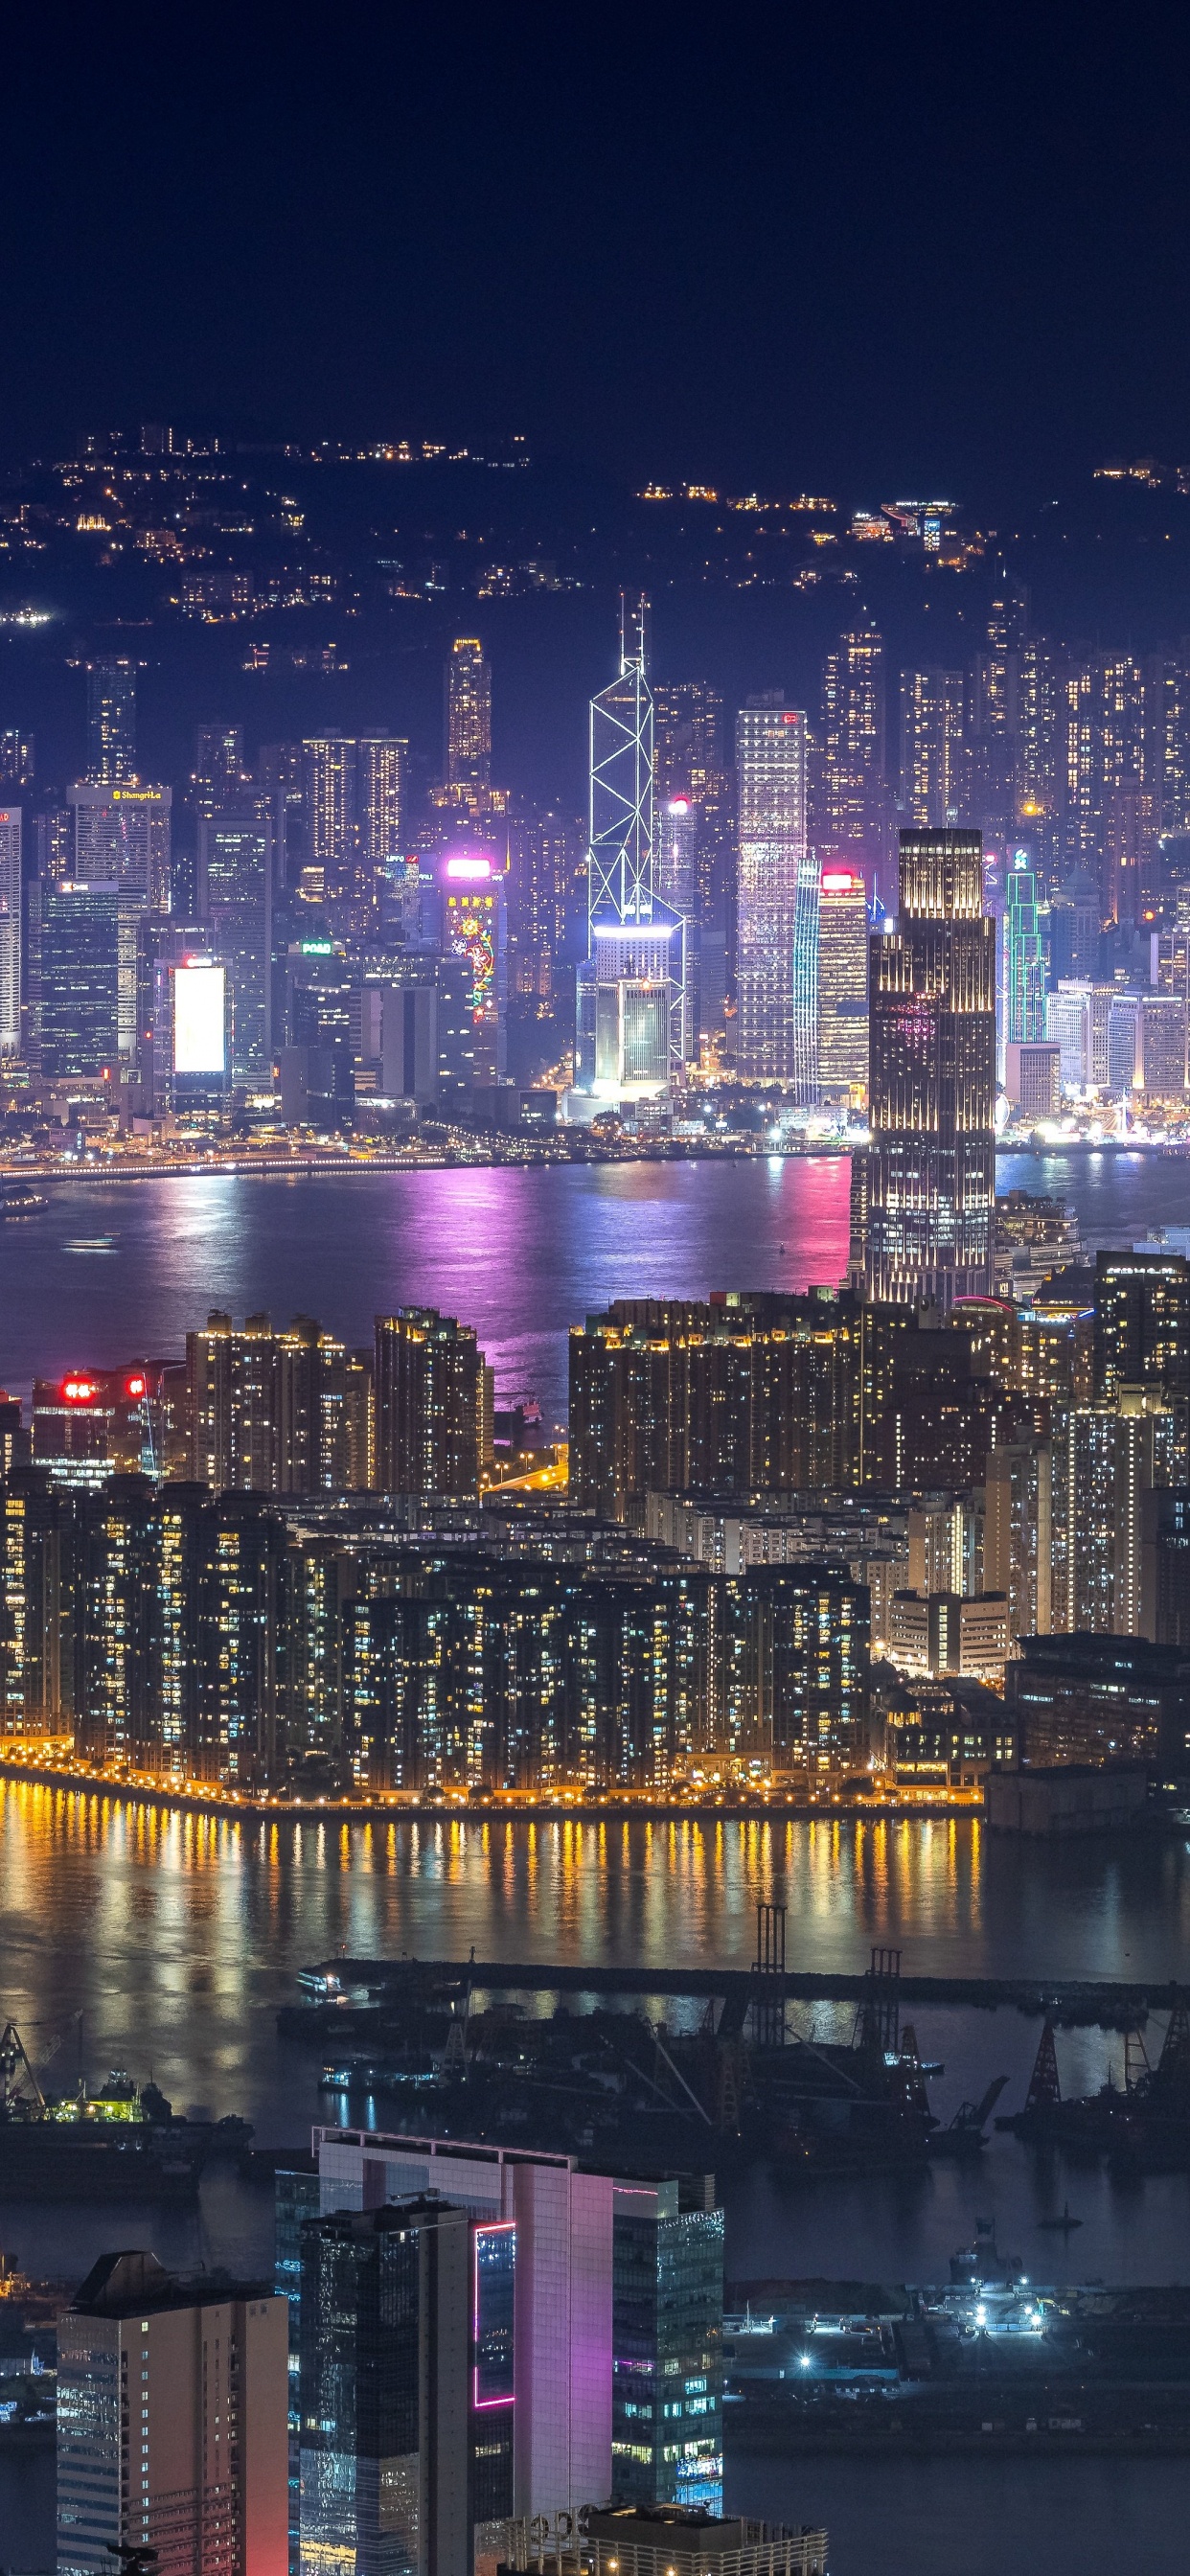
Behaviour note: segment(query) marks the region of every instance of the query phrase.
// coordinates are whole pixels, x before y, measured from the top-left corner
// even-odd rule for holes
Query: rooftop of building
[[[122,2319],[179,2310],[271,2299],[276,2295],[272,2282],[239,2279],[220,2269],[188,2277],[171,2275],[151,2252],[133,2249],[106,2253],[98,2258],[70,2304],[73,2313]]]

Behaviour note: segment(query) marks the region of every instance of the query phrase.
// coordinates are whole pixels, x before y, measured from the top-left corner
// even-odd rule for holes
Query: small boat
[[[1082,2226],[1083,2220],[1070,2214],[1068,2203],[1065,2203],[1061,2215],[1042,2219],[1036,2223],[1040,2231],[1060,2233],[1066,2235]]]

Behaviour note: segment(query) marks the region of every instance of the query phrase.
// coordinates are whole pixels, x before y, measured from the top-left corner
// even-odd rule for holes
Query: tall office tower
[[[1016,818],[1034,836],[1048,868],[1054,869],[1060,852],[1063,799],[1062,680],[1056,656],[1045,638],[1026,640],[1019,654],[1016,790]]]
[[[122,897],[116,884],[40,881],[29,888],[31,995],[40,1068],[47,1081],[93,1076],[117,1061],[121,1051],[121,1003]]]
[[[1003,575],[989,610],[985,651],[977,657],[971,676],[970,753],[967,808],[986,835],[1004,842],[1015,828],[1019,770],[1021,659],[1028,625],[1028,595]]]
[[[214,808],[237,802],[248,782],[244,761],[242,728],[233,725],[196,727],[191,782],[195,807],[200,815],[206,815]]]
[[[170,910],[172,788],[165,786],[130,784],[95,785],[82,783],[67,788],[67,802],[73,813],[73,868],[81,880],[114,882],[157,913]]]
[[[1034,1043],[1045,1039],[1046,962],[1037,877],[1022,855],[1015,856],[1006,876],[1003,928],[1004,963],[1002,1044]]]
[[[1070,981],[1063,981],[1046,996],[1045,1038],[1059,1047],[1059,1090],[1083,1088],[1089,1081],[1090,1041],[1090,987]]]
[[[155,1118],[186,1108],[215,1109],[225,1104],[229,1085],[230,1030],[228,970],[201,929],[142,916],[138,924],[137,1039],[134,1070]]]
[[[1135,918],[1135,899],[1128,886],[1129,869],[1135,878],[1153,832],[1152,799],[1146,813],[1130,811],[1130,800],[1141,794],[1144,782],[1145,688],[1143,666],[1128,654],[1071,664],[1063,677],[1061,696],[1061,754],[1062,840],[1069,864],[1089,866],[1098,878],[1103,917]]]
[[[87,734],[86,779],[93,785],[132,784],[136,778],[136,664],[123,656],[98,658],[87,664]]]
[[[478,638],[455,638],[446,672],[446,779],[449,786],[489,787],[491,779],[491,671]]]
[[[74,813],[70,807],[55,806],[44,809],[33,817],[34,875],[39,878],[68,879],[74,875]]]
[[[1144,1093],[1154,1100],[1182,1102],[1187,1086],[1187,1007],[1183,996],[1157,992],[1140,996],[1141,1040],[1141,1071]]]
[[[231,1025],[231,1075],[233,1084],[251,1089],[272,1088],[272,918],[275,875],[275,803],[266,793],[254,796],[242,794],[235,803],[214,803],[200,815],[198,829],[197,910],[214,950],[227,966],[230,985]]]
[[[469,971],[474,1083],[492,1087],[503,1079],[506,1069],[507,1021],[507,918],[504,877],[493,859],[472,851],[445,856],[434,869],[442,956],[463,959]]]
[[[17,1054],[21,1048],[21,1005],[23,896],[21,855],[22,833],[22,812],[19,806],[0,806],[0,1055]]]
[[[700,982],[698,970],[700,943],[700,910],[698,872],[699,811],[691,796],[678,792],[657,805],[654,883],[656,897],[683,925],[682,1025],[679,1050],[681,1063],[697,1063],[700,1022]]]
[[[1065,1594],[1064,1626],[1073,1631],[1138,1635],[1142,1632],[1145,1495],[1154,1488],[1174,1484],[1179,1462],[1177,1416],[1159,1388],[1138,1385],[1123,1386],[1114,1398],[1073,1409],[1068,1416],[1063,1503]]]
[[[358,758],[356,741],[341,734],[328,734],[303,741],[306,854],[309,865],[321,878],[322,891],[330,901],[350,891],[353,882],[357,848],[358,786]]]
[[[865,878],[858,870],[828,863],[822,870],[818,938],[818,1078],[822,1096],[837,1096],[868,1085],[868,914]]]
[[[1050,985],[1095,978],[1097,972],[1100,919],[1097,883],[1085,869],[1077,869],[1059,883],[1050,906]]]
[[[378,1487],[384,1494],[463,1500],[478,1493],[484,1362],[473,1330],[432,1310],[409,1308],[376,1320],[376,1450]]]
[[[97,2576],[118,2558],[144,2554],[164,2575],[281,2576],[287,2557],[286,2302],[265,2285],[172,2278],[149,2252],[101,2255],[58,2324],[57,2515],[59,2576]]]
[[[1051,1591],[1053,1564],[1053,1455],[1049,1440],[1008,1441],[991,1451],[986,1465],[982,1587],[984,1593],[1006,1597],[1009,1641],[1050,1630],[1052,1623]]]
[[[590,747],[588,916],[592,929],[597,921],[640,924],[652,919],[654,803],[653,760],[653,704],[646,672],[645,622],[646,602],[641,599],[630,627],[622,604],[620,665],[617,677],[590,701]]]
[[[1097,1256],[1094,1341],[1095,1394],[1111,1400],[1129,1385],[1160,1389],[1170,1402],[1190,1401],[1190,1262],[1183,1254],[1100,1250]]]
[[[32,734],[19,727],[0,728],[0,796],[18,794],[32,787],[35,771],[35,742]]]
[[[811,1096],[816,1086],[818,869],[806,846],[806,720],[804,714],[773,703],[747,705],[737,717],[738,827],[737,965],[738,1010],[735,1063],[741,1076],[792,1083],[799,1096]]]
[[[647,2184],[617,2184],[614,2189],[614,2224],[612,2485],[618,2502],[646,2506],[672,2502],[687,2510],[722,2511],[722,2406],[723,2214],[713,2207],[702,2176]]]
[[[549,810],[530,814],[516,829],[517,919],[515,933],[515,980],[518,993],[536,995],[542,1003],[552,1001],[559,990],[564,959],[575,956],[578,916],[586,910],[585,840],[579,819]]]
[[[659,806],[680,795],[699,804],[712,780],[723,774],[723,693],[702,681],[653,686],[654,736],[654,793]]]
[[[901,802],[913,825],[921,829],[943,830],[961,820],[966,808],[965,682],[961,672],[932,668],[902,672],[900,688],[900,756]]]
[[[657,1094],[679,1070],[685,1017],[686,949],[684,922],[654,891],[653,704],[646,672],[646,601],[640,599],[630,625],[622,602],[620,665],[616,679],[591,700],[588,886],[588,955],[577,976],[575,1088],[611,1100]]]
[[[579,2507],[585,2498],[611,2491],[614,2187],[610,2175],[580,2170],[576,2157],[377,2131],[362,2135],[324,2127],[314,2131],[322,2213],[358,2210],[430,2190],[467,2211],[491,2256],[500,2253],[500,2239],[515,2234],[515,2255],[509,2267],[507,2242],[488,2275],[498,2320],[511,2278],[516,2385],[512,2416],[514,2512],[519,2516]],[[503,2433],[499,2415],[493,2408],[486,2421]]]
[[[504,2410],[513,2397],[511,2314],[497,2352],[471,2351],[472,2232],[465,2209],[422,2196],[394,2204],[308,2219],[301,2227],[300,2376],[300,2568],[303,2576],[322,2576],[329,2567],[356,2576],[472,2576],[474,2549],[474,2428],[470,2380],[499,2379],[500,2396],[478,2401]]]
[[[900,917],[895,935],[873,938],[870,948],[867,1284],[870,1297],[901,1304],[928,1298],[947,1310],[958,1296],[986,1294],[989,1284],[990,1228],[994,1197],[995,989],[995,925],[982,911],[982,842],[979,833],[907,832],[900,836]]]
[[[277,886],[280,891],[288,885],[290,854],[301,844],[306,772],[304,747],[295,741],[260,745],[257,756],[256,775],[258,790],[272,798],[277,816],[276,837]]]
[[[357,796],[360,856],[366,867],[376,869],[404,854],[407,826],[409,741],[381,733],[360,736],[358,745]]]
[[[822,784],[814,835],[819,850],[862,869],[871,892],[883,899],[888,890],[881,882],[887,835],[886,802],[886,728],[884,644],[876,628],[871,624],[845,632],[825,659],[823,671]]]

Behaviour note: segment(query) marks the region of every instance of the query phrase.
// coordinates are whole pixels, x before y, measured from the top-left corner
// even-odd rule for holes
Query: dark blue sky
[[[1190,453],[1187,28],[1172,7],[1010,9],[764,6],[734,11],[450,7],[130,9],[8,22],[0,212],[7,450],[57,445],[82,426],[156,416],[320,434],[415,431],[468,437],[520,427],[541,447],[625,470],[831,488],[941,484],[973,502],[1038,499],[1051,479],[1109,452]]]

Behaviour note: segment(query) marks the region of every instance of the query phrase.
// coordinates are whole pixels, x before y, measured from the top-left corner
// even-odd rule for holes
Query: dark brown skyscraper
[[[900,837],[900,912],[896,932],[872,938],[870,956],[870,1132],[865,1270],[869,1297],[901,1304],[929,1298],[948,1309],[956,1297],[987,1293],[991,1210],[994,1198],[995,924],[983,914],[982,839],[977,832],[912,831]]]

